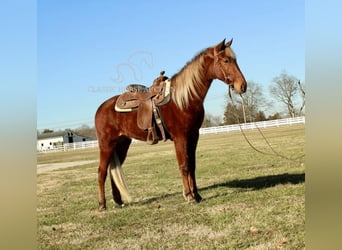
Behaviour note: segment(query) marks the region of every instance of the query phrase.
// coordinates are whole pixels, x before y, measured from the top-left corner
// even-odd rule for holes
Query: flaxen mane
[[[200,90],[205,86],[201,84],[205,73],[204,70],[204,57],[207,52],[209,48],[204,50],[198,54],[190,61],[176,74],[171,78],[171,82],[173,89],[172,99],[179,108],[183,110],[184,108],[188,107],[190,101],[194,98],[198,98]]]

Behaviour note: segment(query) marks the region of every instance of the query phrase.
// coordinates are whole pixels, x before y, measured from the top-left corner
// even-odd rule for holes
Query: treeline
[[[72,129],[58,130],[55,131],[50,129],[45,129],[42,131],[37,131],[37,135],[49,133],[59,132],[72,130],[75,134],[90,138],[95,140],[97,139],[96,134],[95,126],[91,127],[88,125],[84,124],[79,127],[74,129]]]
[[[254,117],[244,115],[242,106],[240,105],[233,105],[229,103],[226,108],[225,116],[224,117],[222,121],[222,117],[218,116],[214,116],[210,114],[206,114],[204,120],[202,124],[202,128],[218,126],[228,125],[240,123],[251,122],[265,121],[270,120],[274,120],[284,118],[281,114],[277,112],[274,114],[270,115],[266,117],[264,112],[262,111],[258,111]]]

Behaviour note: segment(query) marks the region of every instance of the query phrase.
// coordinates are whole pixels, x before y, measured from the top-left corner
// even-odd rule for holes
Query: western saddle
[[[120,112],[128,112],[137,111],[137,124],[140,129],[148,131],[146,142],[149,144],[156,144],[161,139],[157,134],[155,125],[156,123],[162,136],[163,141],[166,141],[166,138],[163,121],[158,107],[168,103],[170,99],[171,91],[170,93],[171,86],[170,88],[171,82],[166,75],[164,76],[165,71],[160,72],[160,76],[155,79],[151,87],[147,87],[143,85],[137,84],[132,84],[127,86],[126,89],[127,91],[120,95],[117,100],[115,106],[115,111]]]

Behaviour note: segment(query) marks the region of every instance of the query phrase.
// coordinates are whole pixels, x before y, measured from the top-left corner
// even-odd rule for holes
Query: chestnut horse
[[[199,132],[204,116],[204,110],[203,103],[209,88],[214,79],[218,79],[224,82],[238,94],[244,93],[248,87],[245,79],[239,68],[235,55],[231,48],[232,40],[225,44],[225,39],[215,46],[205,49],[197,55],[180,70],[180,71],[170,78],[172,91],[170,101],[165,105],[159,107],[161,115],[168,132],[167,138],[174,141],[175,149],[180,173],[182,178],[183,190],[183,195],[186,201],[190,202],[194,201],[198,202],[202,199],[197,188],[195,176],[195,168],[196,170],[195,157],[197,144],[199,137]],[[144,141],[147,137],[148,132],[140,129],[137,125],[137,115],[136,111],[125,113],[115,112],[114,107],[118,96],[114,96],[103,103],[98,109],[95,116],[95,123],[100,152],[100,160],[98,170],[98,178],[99,206],[100,210],[106,209],[105,189],[104,186],[107,174],[107,170],[110,175],[113,199],[118,205],[123,206],[123,201],[128,202],[130,201],[122,170],[122,165],[126,157],[132,138]]]

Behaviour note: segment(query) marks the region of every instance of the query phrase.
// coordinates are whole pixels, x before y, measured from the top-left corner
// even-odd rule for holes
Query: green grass
[[[151,147],[143,143],[132,144],[124,166],[124,170],[133,202],[120,209],[112,203],[110,183],[106,181],[107,211],[98,212],[97,181],[97,163],[57,170],[41,174],[37,176],[38,216],[38,249],[304,249],[305,213],[304,195],[305,191],[304,174],[305,169],[304,160],[295,162],[255,152],[244,140],[240,133],[221,134],[201,136],[197,152],[197,182],[203,201],[197,204],[188,204],[183,200],[181,181],[172,142],[160,143]],[[304,153],[304,125],[264,129],[263,131],[276,151],[287,156],[296,157]],[[41,154],[37,156],[38,163],[61,162],[97,159],[98,149],[89,149],[59,153]],[[250,140],[261,150],[271,152],[257,130],[246,132]]]

